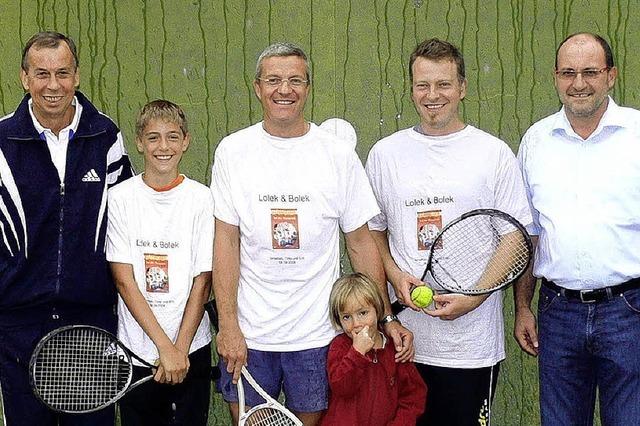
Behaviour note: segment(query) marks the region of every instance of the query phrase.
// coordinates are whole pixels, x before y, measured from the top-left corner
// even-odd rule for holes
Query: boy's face
[[[353,339],[355,333],[359,333],[365,326],[369,326],[368,333],[374,339],[377,332],[377,313],[375,308],[372,304],[361,299],[351,297],[339,311],[340,317],[340,323],[341,327],[348,336]]]
[[[181,128],[178,124],[158,119],[152,119],[146,126],[141,136],[136,138],[136,143],[138,151],[144,156],[145,172],[145,177],[153,179],[163,181],[167,179],[171,182],[178,174],[178,166],[183,152],[187,150],[190,140],[189,134],[183,135]]]

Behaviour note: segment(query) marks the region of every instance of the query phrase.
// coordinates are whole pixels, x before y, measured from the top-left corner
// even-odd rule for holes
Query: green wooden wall
[[[0,114],[12,112],[24,93],[18,80],[21,46],[35,31],[51,29],[70,34],[79,45],[81,90],[120,125],[138,171],[142,164],[132,142],[134,117],[141,106],[151,99],[167,98],[185,107],[193,135],[193,142],[183,161],[183,172],[207,184],[214,149],[222,136],[261,119],[260,105],[253,94],[251,84],[257,54],[271,42],[286,40],[301,44],[311,56],[313,78],[312,95],[308,103],[307,118],[317,123],[335,115],[352,121],[359,135],[358,151],[363,160],[374,141],[418,121],[410,99],[407,64],[409,54],[420,40],[434,36],[447,39],[461,47],[465,55],[469,85],[464,107],[465,120],[504,139],[515,150],[523,131],[534,121],[557,110],[559,104],[551,82],[555,47],[569,32],[596,31],[611,41],[620,73],[614,96],[619,103],[640,108],[640,83],[633,73],[640,68],[638,23],[640,0],[211,0],[0,0]],[[536,373],[535,361],[520,352],[510,335],[512,327],[512,295],[506,295],[508,358],[503,365],[493,413],[493,425],[538,425]],[[229,424],[218,399],[210,424]]]

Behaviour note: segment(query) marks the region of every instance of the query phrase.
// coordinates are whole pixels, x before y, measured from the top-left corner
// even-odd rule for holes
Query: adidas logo
[[[97,173],[96,173],[95,169],[92,169],[86,173],[82,179],[83,182],[100,182],[101,180]]]

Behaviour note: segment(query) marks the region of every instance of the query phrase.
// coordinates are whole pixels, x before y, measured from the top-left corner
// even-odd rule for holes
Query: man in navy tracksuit
[[[59,415],[47,409],[31,392],[28,375],[28,363],[35,345],[49,331],[66,324],[91,324],[115,332],[117,323],[114,308],[116,295],[105,257],[106,206],[107,188],[133,175],[119,130],[109,118],[99,112],[77,89],[79,81],[77,52],[73,41],[60,33],[44,32],[33,35],[23,50],[21,80],[27,94],[14,113],[0,119],[0,380],[6,425],[114,425],[114,409],[110,408],[95,413],[77,416]]]

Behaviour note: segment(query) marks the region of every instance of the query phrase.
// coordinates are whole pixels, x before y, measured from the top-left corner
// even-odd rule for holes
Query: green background
[[[611,42],[620,73],[613,97],[621,104],[639,107],[640,84],[634,74],[639,68],[640,55],[632,54],[640,44],[638,23],[640,0],[585,1],[579,0],[209,0],[0,0],[0,114],[12,112],[24,94],[18,78],[22,44],[37,30],[56,30],[73,36],[79,46],[81,90],[101,109],[120,124],[137,171],[141,169],[141,159],[132,143],[134,116],[147,101],[164,97],[184,106],[194,139],[182,163],[182,171],[207,184],[215,146],[224,135],[260,120],[261,107],[253,94],[251,83],[257,55],[268,43],[285,40],[300,44],[311,57],[313,78],[312,93],[306,109],[307,118],[318,123],[329,117],[342,117],[352,122],[359,133],[358,152],[363,160],[374,141],[417,122],[417,117],[410,99],[407,60],[416,44],[427,37],[440,37],[459,45],[465,55],[469,85],[463,109],[464,120],[500,137],[516,150],[521,135],[531,123],[557,110],[559,105],[552,83],[555,47],[566,35],[579,31],[598,32]],[[508,356],[502,367],[493,413],[493,425],[530,425],[539,423],[535,360],[523,354],[510,336],[513,318],[512,295],[507,293],[505,307]],[[225,409],[217,398],[211,417],[211,424],[229,424]]]

